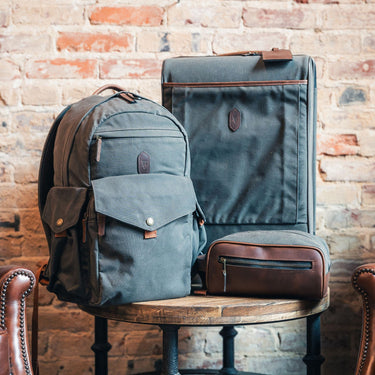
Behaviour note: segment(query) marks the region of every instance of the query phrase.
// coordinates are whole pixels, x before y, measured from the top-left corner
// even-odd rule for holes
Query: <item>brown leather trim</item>
[[[55,238],[63,238],[67,237],[67,233],[65,229],[64,231],[57,233],[55,233]]]
[[[311,246],[290,245],[270,244],[265,244],[249,243],[245,242],[229,241],[223,241],[219,240],[221,241],[214,242],[211,244],[207,252],[207,257],[209,257],[209,254],[213,247],[219,243],[236,244],[247,246],[264,247],[271,247],[292,248],[298,248],[313,249],[318,251],[322,259],[323,269],[325,269],[325,259],[321,249]]]
[[[98,213],[97,212],[97,217],[98,235],[100,236],[104,236],[105,234],[105,215]]]
[[[231,87],[242,87],[240,86],[249,87],[265,86],[286,85],[292,85],[307,84],[309,80],[276,80],[274,81],[246,81],[224,82],[167,82],[163,83],[163,87],[185,87],[198,88]]]
[[[293,56],[290,50],[274,48],[272,51],[262,51],[262,57],[263,61],[267,62],[280,61],[288,61],[293,60]]]
[[[144,234],[144,239],[149,239],[158,237],[157,236],[157,231],[155,230],[153,231],[145,231]]]
[[[139,174],[146,174],[150,173],[150,169],[151,159],[149,154],[144,151],[143,151],[138,155],[137,160],[137,170]]]
[[[206,272],[206,285],[209,285],[209,279],[208,281],[209,273],[208,267],[210,263],[209,258],[213,248],[217,245],[221,244],[225,244],[246,246],[264,248],[269,248],[267,247],[276,248],[291,248],[311,250],[316,250],[320,257],[322,261],[322,267],[323,275],[322,273],[323,282],[321,286],[321,295],[324,295],[327,289],[328,285],[328,277],[323,277],[325,276],[324,272],[325,268],[325,260],[324,256],[322,252],[318,247],[310,246],[292,245],[270,244],[260,244],[244,242],[234,241],[225,241],[220,240],[212,243],[207,251],[206,260],[207,267]],[[300,260],[299,258],[295,260]]]
[[[241,124],[241,113],[237,108],[233,108],[229,113],[228,118],[228,126],[230,130],[234,132],[238,130]]]
[[[83,218],[82,221],[82,243],[86,243],[87,239],[87,218]]]

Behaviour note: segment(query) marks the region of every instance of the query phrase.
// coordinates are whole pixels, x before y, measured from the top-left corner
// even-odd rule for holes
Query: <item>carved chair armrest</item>
[[[1,357],[7,352],[9,372],[15,375],[33,375],[31,366],[27,334],[26,316],[25,309],[26,306],[25,299],[31,292],[35,284],[35,276],[30,270],[15,266],[2,266],[0,269],[0,330],[3,334],[0,343]],[[6,334],[8,340],[4,339]],[[7,341],[8,347],[5,346]]]

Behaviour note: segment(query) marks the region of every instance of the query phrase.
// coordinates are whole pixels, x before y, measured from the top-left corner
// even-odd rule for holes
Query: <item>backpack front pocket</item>
[[[190,292],[190,273],[192,260],[198,250],[198,244],[196,238],[197,202],[191,181],[188,177],[163,174],[146,174],[142,175],[129,175],[104,178],[92,181],[94,212],[89,219],[88,232],[91,236],[96,225],[97,247],[92,255],[91,282],[98,281],[91,304],[118,304],[144,300],[183,297]]]
[[[87,262],[88,258],[82,249],[82,228],[81,221],[86,202],[87,189],[82,187],[52,187],[48,193],[42,217],[43,222],[48,225],[50,231],[48,240],[50,244],[50,256],[48,265],[46,271],[46,275],[49,279],[48,291],[49,290],[57,294],[60,299],[72,301],[75,297],[77,300],[89,300],[88,290],[85,280],[88,267]]]
[[[305,163],[307,151],[306,143],[307,89],[307,80],[287,81],[222,82],[164,83],[164,87],[171,90],[172,104],[172,112],[184,125],[189,137],[193,168],[191,176],[197,191],[198,200],[204,209],[208,224],[254,224],[291,225],[307,222],[307,205],[302,203],[307,195],[306,175],[307,171]]]

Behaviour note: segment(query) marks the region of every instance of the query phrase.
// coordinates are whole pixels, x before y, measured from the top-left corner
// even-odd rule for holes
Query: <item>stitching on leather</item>
[[[364,315],[365,321],[363,325],[366,331],[361,333],[361,347],[362,345],[362,340],[364,340],[363,352],[359,354],[361,355],[360,362],[357,375],[361,374],[367,358],[370,332],[370,327],[369,323],[370,317],[370,308],[368,298],[368,293],[362,288],[358,284],[358,278],[361,274],[365,273],[369,273],[375,276],[375,270],[367,268],[358,270],[353,276],[352,281],[354,287],[363,297],[365,310]]]
[[[22,358],[24,364],[26,375],[31,375],[31,369],[29,365],[28,358],[28,354],[26,350],[26,333],[27,335],[25,324],[25,299],[31,292],[34,286],[35,280],[32,274],[25,271],[16,271],[7,278],[3,284],[0,295],[1,306],[0,307],[0,327],[5,330],[5,317],[6,295],[9,285],[14,278],[19,275],[26,276],[30,279],[30,284],[28,289],[22,294],[20,306],[20,329],[19,333],[20,337]]]

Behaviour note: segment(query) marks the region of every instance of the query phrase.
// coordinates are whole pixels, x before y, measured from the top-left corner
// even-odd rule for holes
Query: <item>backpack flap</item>
[[[52,187],[48,193],[43,211],[42,218],[43,224],[47,225],[50,229],[49,243],[50,257],[44,275],[49,281],[47,288],[48,290],[56,293],[58,297],[64,300],[69,298],[69,294],[74,299],[80,300],[87,297],[87,286],[83,281],[83,276],[81,268],[82,260],[80,248],[82,235],[82,226],[80,222],[86,202],[87,189],[82,187]]]
[[[43,211],[42,220],[47,223],[55,235],[60,235],[68,229],[75,226],[80,218],[82,207],[86,200],[87,188],[79,187],[52,187],[48,193],[46,203]]]
[[[89,207],[93,204],[95,213],[91,220],[89,213],[88,240],[94,237],[99,239],[100,255],[93,253],[92,264],[98,264],[98,274],[92,278],[92,283],[98,280],[95,295],[89,304],[115,304],[146,300],[182,297],[190,292],[191,263],[200,246],[199,236],[200,229],[196,198],[192,183],[188,177],[163,174],[139,174],[108,177],[92,181],[93,197],[90,201]]]
[[[116,219],[121,222],[135,227],[145,231],[155,231],[169,223],[179,218],[193,213],[196,209],[196,198],[191,179],[181,176],[166,175],[154,174],[146,175],[129,175],[109,177],[92,181],[95,199],[95,211],[103,215]]]

